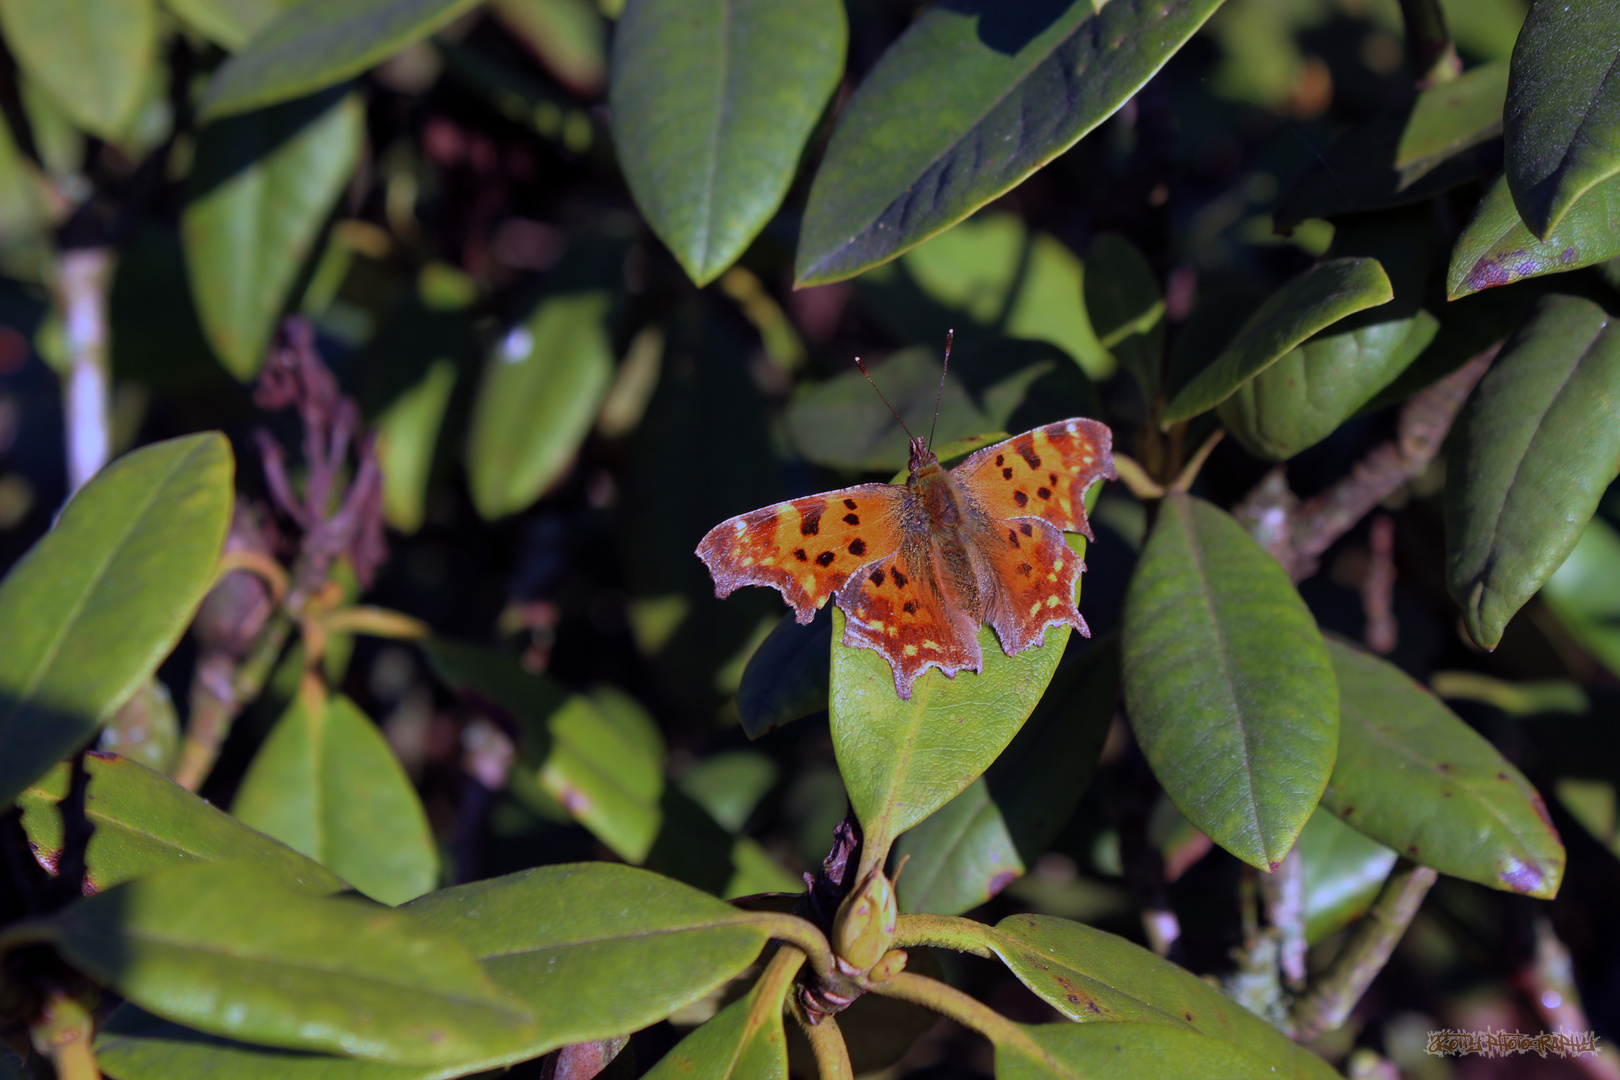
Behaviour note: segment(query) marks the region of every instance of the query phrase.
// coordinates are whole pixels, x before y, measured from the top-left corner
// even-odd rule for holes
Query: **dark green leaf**
[[[607,79],[606,21],[591,0],[493,0],[491,10],[542,62],[551,74],[575,93],[591,97],[598,95]]]
[[[1140,1080],[1171,1075],[1188,1080],[1244,1080],[1251,1077],[1272,1080],[1278,1073],[1257,1051],[1207,1037],[1197,1031],[1154,1023],[1124,1022],[1104,1025],[1044,1024],[1019,1026],[1019,1030],[1039,1049],[1033,1054],[1020,1042],[1002,1041],[995,1046],[996,1080]]]
[[[1504,115],[1507,178],[1524,224],[1538,237],[1547,238],[1568,212],[1602,182],[1620,172],[1620,22],[1608,0],[1567,0],[1533,4],[1514,47]]]
[[[100,724],[146,680],[177,642],[213,580],[232,506],[233,457],[225,437],[211,432],[153,444],[114,461],[71,500],[53,530],[35,544],[0,583],[0,626],[5,627],[6,643],[0,650],[0,805],[7,805],[55,762],[88,740]]]
[[[1291,227],[1307,219],[1421,203],[1439,193],[1495,170],[1500,159],[1503,103],[1507,92],[1508,64],[1492,62],[1421,92],[1410,107],[1374,119],[1342,135],[1301,175],[1280,200],[1274,218],[1279,225]]]
[[[541,302],[525,321],[504,334],[487,359],[471,419],[466,453],[472,497],[481,515],[492,520],[525,509],[545,492],[566,470],[589,431],[613,378],[613,355],[605,321],[610,301],[608,294],[594,291],[553,296]]]
[[[768,988],[761,982],[742,998],[730,1004],[683,1039],[646,1074],[646,1080],[683,1080],[700,1077],[704,1080],[787,1080],[787,1054],[783,1022],[782,995],[788,984]]]
[[[355,166],[364,137],[364,111],[359,98],[340,89],[270,109],[213,123],[201,131],[181,223],[187,266],[200,320],[211,345],[231,374],[245,381],[257,374],[272,331],[287,303],[287,296],[309,254],[322,225]]]
[[[456,365],[450,358],[435,359],[421,380],[400,395],[376,421],[378,436],[376,447],[383,474],[383,508],[389,525],[404,533],[416,532],[424,518],[429,480],[439,433],[457,377]]]
[[[1565,853],[1540,796],[1514,766],[1428,692],[1390,663],[1330,640],[1329,648],[1341,687],[1340,753],[1321,804],[1359,831],[1411,859],[1445,873],[1495,888],[1549,899],[1557,893],[1564,867]]]
[[[1167,328],[1165,308],[1154,273],[1145,256],[1125,237],[1116,233],[1103,233],[1095,239],[1087,253],[1088,272],[1084,281],[1084,303],[1097,336],[1138,383],[1147,402],[1156,402],[1161,388],[1161,373]]]
[[[1543,241],[1532,234],[1520,218],[1512,200],[1506,177],[1500,176],[1493,181],[1455,245],[1447,278],[1448,298],[1455,299],[1480,290],[1539,275],[1576,269],[1620,256],[1620,178],[1612,178],[1597,185],[1563,217]]]
[[[429,924],[454,934],[479,958],[499,985],[534,1009],[542,1039],[532,1047],[533,1055],[569,1043],[599,1039],[640,1029],[701,998],[742,971],[757,958],[769,935],[756,916],[660,875],[621,865],[596,862],[540,868],[431,893],[404,908]]]
[[[480,0],[323,0],[315,5],[290,7],[252,37],[250,43],[215,72],[199,106],[201,119],[210,120],[289,100],[334,85],[360,73],[437,30],[477,4]]]
[[[1024,872],[1064,825],[1088,786],[1108,732],[1117,693],[1118,651],[1113,645],[1095,646],[1084,656],[1061,665],[1031,717],[987,772],[959,795],[900,839],[896,854],[912,857],[897,887],[902,911],[959,914],[983,903]]]
[[[952,679],[932,667],[916,680],[909,702],[897,697],[891,664],[876,651],[843,645],[844,611],[834,610],[829,712],[834,746],[849,797],[863,828],[867,850],[884,851],[901,832],[921,822],[971,784],[1005,749],[1039,701],[1055,671],[1069,637],[1066,628],[1047,627],[1042,643],[1009,658],[989,626],[981,626],[977,638],[983,659],[982,673],[961,672]],[[1078,557],[1084,558],[1085,538],[1072,534],[1065,537]],[[1083,578],[1076,578],[1075,599],[1078,605]]]
[[[1333,670],[1315,622],[1279,564],[1228,515],[1205,501],[1174,493],[1163,502],[1126,594],[1122,643],[1125,694],[1132,727],[1154,771],[1172,801],[1195,826],[1234,855],[1263,870],[1273,868],[1288,852],[1315,806],[1332,769],[1337,742],[1338,706]]]
[[[172,781],[135,762],[101,752],[93,752],[84,759],[89,778],[85,810],[93,829],[87,852],[87,885],[99,893],[123,882],[179,865],[199,862],[248,864],[276,876],[282,886],[327,894],[345,889],[345,883],[321,866],[279,842],[253,830]],[[62,818],[57,805],[69,790],[69,766],[64,762],[23,793],[18,803],[35,858],[53,873],[62,849]]]
[[[1282,1076],[1298,1079],[1336,1077],[1331,1067],[1213,986],[1167,960],[1117,936],[1070,921],[1039,915],[1015,915],[1000,921],[989,944],[1022,982],[1066,1017],[1084,1024],[1093,1021],[1137,1021],[1194,1031],[1225,1044],[1255,1054],[1272,1063]]]
[[[301,693],[264,740],[237,792],[231,810],[237,818],[327,867],[362,892],[389,905],[403,903],[432,889],[438,880],[438,854],[426,814],[410,780],[379,729],[345,696],[327,699],[318,693]]]
[[[738,257],[779,208],[796,171],[800,155],[825,104],[842,75],[848,29],[842,4],[831,0],[631,0],[619,21],[614,37],[610,99],[616,150],[637,206],[695,283],[712,281]]]
[[[1508,621],[1557,569],[1575,545],[1608,485],[1620,471],[1620,429],[1613,420],[1620,405],[1620,325],[1600,307],[1586,299],[1555,294],[1543,298],[1529,321],[1503,349],[1461,411],[1449,443],[1445,497],[1449,589],[1461,607],[1470,636],[1487,648],[1495,648]]]
[[[158,22],[155,0],[0,0],[0,24],[8,48],[25,72],[39,83],[75,125],[105,140],[123,134],[134,117],[157,50]]]
[[[778,768],[770,757],[755,751],[742,750],[721,753],[705,759],[681,775],[678,785],[722,826],[732,832],[741,831],[759,801],[777,783]]]
[[[98,742],[98,748],[135,761],[163,775],[168,774],[178,757],[180,738],[180,721],[167,685],[155,676],[143,683],[105,724]]]
[[[1620,534],[1602,518],[1595,517],[1590,520],[1575,547],[1541,590],[1541,598],[1558,618],[1611,672],[1620,673]]]
[[[1320,807],[1311,817],[1300,836],[1298,848],[1302,860],[1306,909],[1306,937],[1314,945],[1359,918],[1372,904],[1398,858],[1395,852],[1345,825]]]
[[[804,716],[828,709],[828,652],[831,641],[831,615],[824,611],[808,626],[800,626],[791,612],[784,616],[750,657],[737,691],[737,705],[743,729],[751,739]]]
[[[1117,109],[1169,59],[1218,5],[1218,0],[1172,0],[1164,3],[1118,0],[1098,10],[1084,2],[1036,7],[965,1],[928,8],[885,53],[849,102],[811,189],[796,261],[796,278],[800,286],[844,279],[882,262],[958,222],[1057,156]]]
[[[239,49],[286,8],[291,6],[299,0],[165,0],[166,5],[186,24],[211,41],[230,51]]]
[[[481,1060],[533,1044],[538,1034],[527,1009],[502,991],[456,938],[408,915],[356,899],[317,897],[283,887],[273,876],[238,865],[187,866],[131,881],[76,903],[45,923],[33,925],[71,963],[149,1012],[214,1034],[293,1049],[318,1050],[401,1064],[446,1065]]]
[[[1246,382],[1315,334],[1351,314],[1391,301],[1394,289],[1378,261],[1367,258],[1341,258],[1319,264],[1273,293],[1250,318],[1223,352],[1178,391],[1160,417],[1165,426],[1192,417],[1219,404]]]

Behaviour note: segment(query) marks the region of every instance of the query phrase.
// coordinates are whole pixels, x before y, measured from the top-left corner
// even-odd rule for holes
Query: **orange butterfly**
[[[777,588],[805,625],[831,597],[846,614],[844,645],[874,649],[892,665],[898,697],[909,700],[913,683],[931,665],[952,677],[960,670],[982,671],[978,626],[990,623],[1009,657],[1042,641],[1048,625],[1068,625],[1090,636],[1073,600],[1075,582],[1084,567],[1061,537],[1065,530],[1092,536],[1081,499],[1098,477],[1116,479],[1109,427],[1093,420],[1077,418],[1048,424],[976,452],[948,471],[923,440],[912,436],[907,484],[869,483],[793,500],[728,519],[705,535],[696,552],[710,570],[719,598],[746,584]]]

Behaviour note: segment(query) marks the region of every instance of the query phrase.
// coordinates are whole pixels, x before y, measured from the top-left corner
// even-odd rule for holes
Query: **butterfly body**
[[[907,484],[865,484],[778,504],[724,521],[706,535],[696,551],[713,574],[718,597],[750,583],[777,588],[804,624],[832,598],[846,614],[844,644],[875,649],[892,664],[898,696],[908,700],[915,680],[931,665],[951,677],[961,670],[982,671],[977,629],[988,622],[1008,656],[1040,643],[1048,625],[1065,625],[1089,633],[1074,603],[1074,585],[1083,567],[1061,536],[1065,530],[1090,534],[1081,499],[1095,479],[1114,476],[1109,429],[1098,422],[1078,418],[1042,427],[980,450],[948,471],[921,440],[913,440]]]

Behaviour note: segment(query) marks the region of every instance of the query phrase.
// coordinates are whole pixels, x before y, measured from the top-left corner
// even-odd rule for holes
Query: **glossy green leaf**
[[[775,762],[763,753],[744,750],[720,753],[705,759],[680,776],[679,786],[726,829],[733,832],[741,831],[761,798],[777,783],[778,771]]]
[[[762,982],[686,1036],[646,1074],[646,1080],[683,1080],[700,1077],[704,1080],[788,1080],[788,1066],[783,1018],[783,992],[789,984],[766,988]]]
[[[532,1044],[538,1034],[528,1010],[496,985],[476,959],[452,936],[409,915],[356,899],[318,897],[284,887],[273,876],[238,865],[183,867],[131,881],[77,903],[28,931],[52,943],[68,962],[150,1012],[210,1033],[272,1046],[323,1051],[403,1064],[457,1064]]]
[[[1022,1042],[998,1041],[995,1050],[996,1080],[1143,1080],[1170,1075],[1189,1080],[1244,1080],[1251,1077],[1272,1080],[1278,1075],[1272,1065],[1255,1051],[1207,1037],[1197,1031],[1154,1023],[1123,1022],[1105,1025],[1044,1024],[1019,1026],[1019,1030],[1038,1048],[1032,1053]]]
[[[1612,672],[1620,673],[1620,534],[1603,519],[1595,517],[1589,521],[1574,548],[1541,590],[1540,597],[1566,628]]]
[[[37,166],[20,150],[8,127],[0,131],[0,245],[11,248],[30,243],[43,244],[49,221],[45,180]]]
[[[1125,237],[1116,233],[1103,233],[1095,239],[1087,253],[1088,272],[1083,285],[1084,303],[1097,336],[1137,382],[1147,403],[1155,402],[1161,389],[1161,374],[1167,331],[1165,307],[1154,271],[1144,255]]]
[[[1376,259],[1344,258],[1322,262],[1273,293],[1241,328],[1225,350],[1175,394],[1160,418],[1165,426],[1192,417],[1221,403],[1242,385],[1314,335],[1351,314],[1389,302],[1394,296],[1391,282]]]
[[[384,476],[383,507],[389,525],[402,532],[411,533],[420,528],[424,517],[429,479],[439,433],[456,380],[456,366],[449,358],[435,361],[422,378],[398,398],[377,420],[377,454]]]
[[[847,104],[810,191],[796,261],[796,283],[804,285],[840,280],[882,262],[948,228],[1025,179],[1111,115],[1169,59],[1217,7],[1219,0],[1117,0],[1097,10],[1085,2],[1035,7],[965,0],[926,9],[883,55]]]
[[[389,904],[401,904],[434,888],[438,877],[438,854],[427,816],[407,774],[380,731],[347,697],[301,693],[267,736],[236,793],[231,812],[241,821],[320,863],[369,896]]]
[[[989,626],[980,627],[977,640],[984,660],[981,674],[964,671],[949,679],[937,668],[929,668],[915,682],[909,702],[895,694],[893,671],[888,661],[874,650],[842,645],[845,613],[834,610],[829,710],[834,749],[850,800],[862,826],[867,850],[886,851],[895,838],[955,798],[1002,753],[1039,701],[1056,670],[1070,635],[1066,628],[1048,627],[1041,643],[1009,658]],[[1064,537],[1083,560],[1085,538],[1071,534]],[[1076,578],[1075,600],[1079,602],[1083,578]]]
[[[352,172],[364,139],[364,111],[359,97],[337,90],[213,124],[200,131],[181,229],[193,296],[208,340],[230,373],[246,382],[257,373],[272,332],[288,301],[288,294],[311,251],[317,235]]]
[[[477,510],[487,519],[496,519],[529,507],[565,472],[591,427],[613,379],[613,355],[605,320],[611,298],[599,291],[552,296],[541,302],[524,323],[512,328],[491,351],[477,392],[466,449],[469,482]]]
[[[435,1080],[467,1074],[468,1067],[394,1065],[348,1057],[260,1046],[203,1033],[157,1017],[125,1002],[98,1028],[94,1049],[104,1074],[122,1080],[210,1080],[219,1076],[236,1080]]]
[[[1422,90],[1410,106],[1359,125],[1338,138],[1299,177],[1280,200],[1273,219],[1287,228],[1309,219],[1420,203],[1443,191],[1496,170],[1501,157],[1500,136],[1508,79],[1508,64],[1499,62],[1478,66],[1455,79]]]
[[[1312,816],[1301,833],[1298,848],[1302,862],[1307,940],[1313,945],[1348,925],[1367,911],[1378,894],[1398,858],[1395,852],[1345,825],[1330,813],[1320,808]]]
[[[1566,215],[1601,182],[1620,173],[1620,21],[1608,0],[1568,0],[1533,4],[1514,47],[1504,115],[1506,175],[1521,217],[1536,236],[1546,238]]]
[[[89,780],[85,812],[94,829],[86,853],[88,886],[99,893],[130,879],[197,862],[245,864],[275,876],[283,886],[315,893],[332,893],[348,886],[323,867],[276,840],[259,833],[142,764],[95,750],[84,758]],[[58,805],[69,789],[69,765],[63,762],[30,787],[17,799],[34,858],[53,874],[62,850],[62,819]]]
[[[1176,965],[1120,937],[1066,920],[1040,915],[1015,915],[1002,920],[988,943],[1022,982],[1066,1017],[1083,1025],[1093,1021],[1136,1021],[1196,1032],[1231,1047],[1259,1055],[1277,1068],[1279,1075],[1300,1080],[1337,1076],[1327,1064],[1212,985]],[[1111,1031],[1113,1023],[1098,1026]]]
[[[103,139],[121,135],[134,118],[157,51],[158,19],[154,0],[0,0],[0,24],[7,46],[25,72],[47,90],[52,100],[76,126]]]
[[[0,805],[7,805],[30,783],[90,738],[100,724],[150,676],[179,639],[214,578],[232,507],[234,462],[226,439],[215,432],[152,444],[116,460],[72,498],[57,523],[0,581],[0,623],[7,643],[0,651]]]
[[[104,725],[98,743],[98,748],[135,761],[163,775],[168,774],[178,758],[180,739],[180,720],[168,688],[155,676],[143,683]]]
[[[697,284],[707,284],[733,263],[778,209],[794,176],[806,142],[842,74],[848,32],[842,3],[830,0],[630,0],[614,34],[610,96],[616,150],[632,194],[645,219]]]
[[[185,23],[212,42],[229,51],[238,50],[286,8],[293,6],[299,0],[164,0],[166,6]]]
[[[1613,421],[1620,404],[1620,322],[1589,299],[1553,294],[1542,299],[1531,318],[1504,347],[1461,411],[1449,441],[1445,502],[1449,589],[1461,608],[1469,634],[1485,648],[1495,648],[1508,621],[1567,558],[1608,486],[1620,472],[1620,430]]]
[[[895,853],[912,858],[897,886],[901,911],[960,914],[983,903],[1021,875],[1063,827],[1089,785],[1112,719],[1118,682],[1118,648],[1098,645],[1083,656],[1061,665],[1029,720],[985,773],[951,801],[900,838]]]
[[[482,961],[496,983],[535,1010],[540,1038],[532,1054],[570,1043],[599,1039],[640,1029],[707,994],[748,967],[766,944],[768,933],[757,916],[655,873],[610,863],[596,862],[543,867],[435,892],[403,908],[430,925],[456,935]]]
[[[1333,765],[1338,736],[1338,696],[1332,667],[1316,623],[1279,564],[1226,513],[1184,493],[1165,498],[1126,594],[1122,642],[1125,697],[1133,730],[1165,792],[1191,822],[1222,847],[1261,870],[1272,868],[1287,854],[1318,801]]]
[[[1359,831],[1411,859],[1445,873],[1494,888],[1548,899],[1557,894],[1564,867],[1565,853],[1539,794],[1512,764],[1426,690],[1388,662],[1331,640],[1329,646],[1341,691],[1340,752],[1321,804]]]
[[[210,120],[287,101],[337,84],[370,68],[409,45],[423,39],[476,5],[480,0],[323,0],[312,5],[290,7],[254,35],[249,43],[215,72],[199,105],[200,118]]]
[[[831,641],[831,613],[820,613],[810,626],[800,626],[791,612],[787,613],[752,654],[742,674],[736,700],[742,727],[751,740],[803,716],[826,710],[828,702],[828,665],[826,659]]]
[[[1520,218],[1504,176],[1493,181],[1455,244],[1447,277],[1448,298],[1454,299],[1485,289],[1536,276],[1579,268],[1620,256],[1620,177],[1599,183],[1559,221],[1544,240],[1536,238]]]

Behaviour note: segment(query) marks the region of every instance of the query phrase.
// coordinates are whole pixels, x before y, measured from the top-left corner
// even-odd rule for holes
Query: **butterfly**
[[[1075,418],[1042,426],[978,451],[947,471],[924,440],[910,435],[909,475],[905,484],[868,483],[788,501],[728,519],[707,532],[697,549],[723,598],[744,584],[776,587],[804,625],[831,599],[846,613],[844,645],[874,649],[892,666],[898,697],[909,701],[914,681],[930,666],[953,678],[960,670],[983,671],[977,629],[988,622],[1009,657],[1042,642],[1046,626],[1071,626],[1087,637],[1090,632],[1073,599],[1076,580],[1085,567],[1063,540],[1065,530],[1092,538],[1082,499],[1098,478],[1116,479],[1109,428],[1096,420]]]

